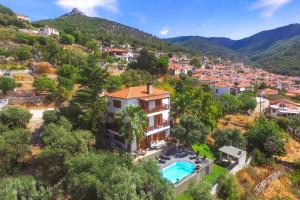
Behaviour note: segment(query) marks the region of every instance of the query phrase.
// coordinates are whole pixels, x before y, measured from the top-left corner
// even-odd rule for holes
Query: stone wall
[[[175,197],[177,197],[188,189],[189,185],[194,182],[195,183],[202,180],[205,176],[212,172],[212,169],[213,163],[211,160],[206,166],[202,168],[198,171],[189,176],[181,182],[180,183],[175,185],[174,188],[174,193]]]
[[[10,97],[9,100],[9,105],[31,105],[42,104],[44,102],[45,98],[46,97],[40,96],[36,96],[32,97]]]

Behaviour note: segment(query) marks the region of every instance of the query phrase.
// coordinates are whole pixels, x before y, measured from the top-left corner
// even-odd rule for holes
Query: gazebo
[[[235,147],[231,146],[223,146],[223,147],[219,149],[220,153],[220,161],[226,165],[226,166],[230,168],[235,166],[238,165],[244,166],[246,162],[246,153],[245,151]]]

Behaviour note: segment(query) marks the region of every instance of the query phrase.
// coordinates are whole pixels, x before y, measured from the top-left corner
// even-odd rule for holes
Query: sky
[[[209,37],[227,37],[233,39],[239,39],[250,36],[258,32],[275,28],[294,23],[300,23],[300,0],[0,0],[0,3],[11,8],[16,12],[29,16],[32,21],[59,17],[75,7],[90,16],[101,17],[127,25],[134,27],[162,38],[166,38],[180,36],[195,35]]]

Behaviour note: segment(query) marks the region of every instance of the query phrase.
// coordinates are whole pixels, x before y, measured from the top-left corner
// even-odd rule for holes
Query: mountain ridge
[[[300,67],[300,52],[298,50],[298,40],[294,38],[300,37],[300,24],[298,23],[288,25],[284,26],[273,29],[262,31],[251,36],[238,40],[233,40],[229,38],[221,37],[212,37],[190,36],[184,36],[173,38],[167,38],[166,41],[187,47],[193,48],[195,50],[202,51],[197,46],[201,47],[205,43],[207,46],[209,43],[215,47],[221,46],[221,51],[227,52],[230,50],[238,54],[247,58],[250,62],[252,64],[258,67],[264,67],[273,71],[279,72],[284,72],[285,74],[296,75],[300,76]],[[187,43],[191,38],[193,39],[193,44]],[[210,53],[217,55],[220,53],[216,51]],[[274,56],[270,56],[270,52],[273,52]],[[271,61],[276,58],[277,62]],[[291,60],[291,54],[292,56],[292,63]],[[289,71],[287,73],[283,71]],[[194,38],[198,38],[197,40]]]

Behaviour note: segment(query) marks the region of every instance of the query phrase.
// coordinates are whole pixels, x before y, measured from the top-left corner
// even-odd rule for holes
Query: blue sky
[[[220,36],[238,39],[249,36],[260,31],[274,28],[294,23],[300,23],[300,0],[0,0],[0,3],[11,8],[16,12],[27,15],[33,20],[52,18],[58,17],[75,6],[90,16],[98,16],[125,24],[134,27],[162,38],[187,35],[214,36]]]

